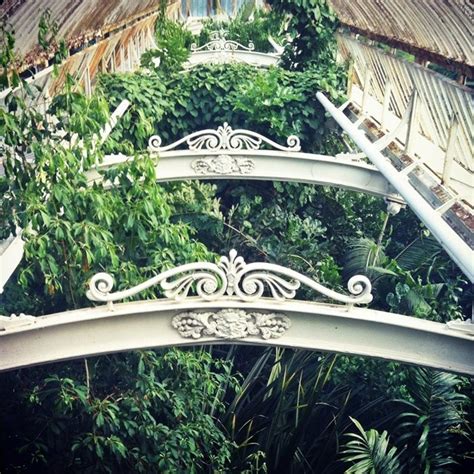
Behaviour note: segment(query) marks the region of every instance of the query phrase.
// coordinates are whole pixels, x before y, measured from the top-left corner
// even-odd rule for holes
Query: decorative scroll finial
[[[191,46],[191,51],[196,52],[205,50],[208,51],[230,52],[239,51],[252,51],[256,48],[253,43],[249,41],[248,48],[239,43],[235,41],[226,39],[225,36],[228,31],[222,30],[218,31],[210,32],[210,41],[203,46],[199,47],[194,42]]]
[[[236,250],[231,250],[228,257],[222,256],[218,264],[207,262],[199,262],[183,265],[164,272],[130,289],[112,293],[113,281],[112,276],[106,273],[99,273],[93,276],[90,282],[87,296],[90,300],[110,303],[130,297],[152,286],[159,284],[164,291],[166,298],[181,300],[187,298],[192,288],[197,296],[205,300],[210,301],[221,299],[231,296],[243,301],[255,301],[267,295],[278,301],[282,301],[294,298],[301,283],[332,300],[351,305],[356,304],[368,304],[372,299],[370,281],[364,276],[358,275],[351,278],[348,283],[348,289],[351,295],[346,295],[329,289],[314,280],[299,273],[279,265],[260,262],[247,264],[242,257],[237,255]]]
[[[171,150],[184,143],[188,146],[189,150],[197,151],[204,150],[212,152],[226,150],[259,150],[263,142],[276,150],[285,151],[297,152],[301,150],[300,140],[297,136],[292,135],[287,138],[287,147],[283,146],[253,131],[242,129],[234,129],[226,122],[215,130],[210,129],[194,132],[171,144],[166,146],[162,146],[162,139],[157,134],[149,138],[149,152],[163,152]]]

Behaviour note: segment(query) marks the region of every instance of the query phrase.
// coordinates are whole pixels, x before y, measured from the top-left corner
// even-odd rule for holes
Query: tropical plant
[[[175,24],[169,31],[177,37],[162,60],[169,65],[150,73],[102,75],[99,91],[87,100],[69,78],[45,116],[29,105],[35,96],[14,72],[12,36],[4,36],[7,49],[0,57],[4,66],[3,80],[20,88],[6,97],[6,108],[0,110],[0,134],[5,137],[5,177],[0,180],[2,195],[1,236],[5,236],[19,224],[24,230],[27,257],[2,296],[1,312],[49,313],[89,304],[83,297],[87,279],[99,269],[120,275],[119,288],[132,286],[159,271],[183,262],[211,259],[235,246],[246,258],[278,262],[303,272],[337,289],[344,285],[344,252],[357,239],[350,270],[372,271],[377,284],[376,307],[442,320],[459,315],[463,280],[433,244],[420,235],[419,225],[411,213],[402,212],[388,221],[381,199],[334,189],[291,183],[176,183],[156,185],[155,164],[145,152],[148,136],[158,132],[166,142],[203,128],[215,128],[227,120],[234,128],[250,128],[281,142],[291,133],[299,133],[304,150],[335,154],[341,150],[341,140],[328,132],[323,111],[313,95],[319,89],[342,101],[344,71],[332,61],[334,20],[323,1],[291,2],[295,50],[290,65],[298,71],[276,68],[266,72],[240,65],[201,67],[178,75],[186,41]],[[0,470],[7,472],[202,472],[235,470],[245,472],[341,472],[341,437],[353,429],[349,414],[361,421],[349,445],[368,461],[417,472],[426,469],[447,469],[466,456],[466,418],[468,388],[460,377],[428,371],[417,372],[395,363],[289,350],[228,346],[207,351],[152,351],[108,356],[3,374],[0,383],[0,450]],[[136,158],[105,174],[102,184],[88,185],[85,173],[111,151],[122,151]],[[105,144],[96,139],[112,108],[126,98],[133,103]],[[423,297],[431,312],[419,302],[408,308],[411,291]],[[319,35],[321,42],[313,51],[297,49]],[[389,443],[388,431],[398,448],[398,458]],[[430,250],[421,258],[416,247]],[[362,425],[385,431],[363,431]],[[143,297],[157,297],[151,289]],[[303,19],[310,18],[305,32]]]
[[[342,459],[347,463],[351,463],[351,466],[345,470],[345,474],[357,474],[361,473],[374,474],[398,474],[402,472],[397,453],[397,448],[394,446],[390,447],[389,438],[387,431],[380,433],[373,429],[366,431],[356,419],[350,417],[359,432],[345,435],[352,439],[346,442],[341,453],[343,454]]]
[[[365,407],[353,409],[353,397],[358,393],[346,385],[334,385],[331,381],[331,375],[336,359],[335,355],[323,355],[309,352],[275,349],[268,349],[253,362],[236,396],[230,403],[224,419],[232,437],[237,445],[233,460],[233,468],[239,471],[246,468],[257,457],[265,460],[265,468],[270,472],[334,472],[338,462],[337,458],[339,438],[349,427],[348,413],[353,412],[360,416],[378,404],[380,399],[370,402]]]
[[[203,27],[196,41],[197,45],[202,46],[209,42],[211,33],[225,31],[225,39],[236,41],[246,47],[252,42],[256,51],[263,52],[274,52],[274,48],[269,41],[269,36],[279,44],[284,42],[283,32],[285,17],[273,11],[255,10],[249,15],[245,15],[245,9],[242,9],[240,14],[228,21],[220,21],[212,18],[208,19],[203,22]]]
[[[216,419],[224,409],[221,386],[224,379],[228,392],[237,388],[237,380],[231,375],[229,362],[221,361],[203,350],[183,351],[174,349],[160,353],[148,351],[90,359],[88,373],[84,380],[81,363],[75,362],[44,370],[30,369],[3,377],[0,393],[4,401],[0,415],[2,425],[9,428],[0,434],[0,469],[4,472],[60,473],[65,472],[108,473],[127,472],[150,473],[167,472],[188,473],[221,471],[228,465],[233,445]],[[11,392],[22,394],[12,398]],[[53,375],[47,375],[53,369]]]
[[[455,452],[454,445],[457,436],[467,434],[465,417],[466,409],[469,402],[469,398],[458,390],[466,382],[456,375],[419,367],[409,370],[407,386],[411,401],[405,400],[401,402],[403,411],[399,417],[397,444],[405,448],[402,454],[403,463],[407,466],[409,472],[429,472],[440,473],[457,464],[452,454]]]
[[[308,65],[316,63],[331,64],[335,62],[336,45],[334,35],[338,22],[337,18],[327,0],[271,0],[270,5],[275,12],[286,15],[288,19],[286,23],[285,33],[291,38],[291,47],[285,49],[285,65],[292,69],[305,69]]]
[[[304,151],[334,153],[342,150],[342,145],[328,129],[323,109],[315,97],[316,90],[324,90],[337,100],[342,100],[343,78],[334,76],[333,81],[316,68],[303,72],[289,72],[279,68],[273,68],[269,71],[262,71],[248,65],[232,64],[228,65],[209,65],[196,67],[185,73],[165,75],[158,71],[156,76],[147,76],[141,73],[104,75],[100,78],[100,89],[109,99],[112,107],[116,107],[125,98],[133,104],[132,113],[118,124],[106,146],[108,151],[130,152],[131,144],[143,151],[151,129],[160,135],[164,141],[173,141],[198,130],[217,127],[227,122],[234,128],[248,128],[279,141],[286,140],[289,135],[296,134],[300,137]]]
[[[188,59],[190,52],[190,47],[193,41],[192,34],[182,24],[171,20],[166,17],[166,8],[167,2],[163,2],[155,27],[155,38],[157,46],[156,49],[152,49],[145,52],[141,58],[141,66],[153,71],[157,69],[166,74],[180,70],[184,62]]]

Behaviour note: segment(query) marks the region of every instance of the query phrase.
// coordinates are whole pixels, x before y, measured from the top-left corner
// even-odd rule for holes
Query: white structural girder
[[[149,151],[156,159],[157,163],[155,168],[157,181],[167,181],[193,179],[240,179],[288,181],[333,186],[384,197],[391,201],[403,204],[403,199],[396,193],[383,176],[374,166],[352,157],[335,157],[301,152],[299,140],[296,136],[288,137],[288,146],[282,146],[254,132],[247,130],[233,130],[227,123],[215,130],[205,130],[193,133],[167,146],[161,146],[161,139],[157,136],[150,137]],[[86,173],[90,183],[103,180],[103,172],[120,164],[135,159],[129,156],[119,154],[106,156],[102,162]],[[177,149],[183,144],[189,149]],[[264,144],[268,149],[261,149]]]
[[[218,64],[241,63],[248,64],[256,67],[267,68],[278,65],[280,58],[279,54],[271,53],[264,53],[253,51],[237,51],[197,51],[192,53],[185,64],[185,68],[191,68],[201,64]]]
[[[163,272],[129,289],[112,292],[114,280],[108,273],[97,273],[90,281],[87,295],[90,300],[108,303],[102,306],[37,317],[24,314],[0,317],[0,372],[50,362],[135,349],[218,343],[234,343],[283,346],[375,357],[474,375],[474,333],[462,321],[451,326],[416,318],[355,307],[372,301],[371,284],[365,276],[355,275],[347,282],[350,295],[329,289],[312,279],[288,268],[263,262],[248,263],[232,249],[228,256],[221,257],[218,263],[198,262],[182,265]],[[153,286],[159,286],[165,295],[163,299],[113,304],[115,302],[135,295]],[[342,304],[299,301],[294,299],[301,284],[328,299]]]
[[[397,170],[392,164],[370,141],[361,130],[348,119],[344,113],[333,105],[322,93],[318,92],[317,97],[323,106],[347,133],[394,188],[405,200],[407,204],[432,233],[446,251],[467,277],[474,283],[474,251],[450,226],[436,210],[431,207],[411,184],[406,174]]]
[[[0,371],[8,370],[51,362],[136,349],[203,344],[228,343],[281,346],[335,352],[380,358],[474,375],[474,336],[451,329],[447,325],[410,317],[360,308],[295,301],[282,303],[271,300],[261,299],[255,302],[244,302],[229,298],[216,301],[186,300],[181,302],[157,300],[115,304],[113,311],[103,306],[32,318],[17,316],[17,323],[0,329]]]

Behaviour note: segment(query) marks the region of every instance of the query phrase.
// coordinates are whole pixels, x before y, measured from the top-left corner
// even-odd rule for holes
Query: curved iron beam
[[[204,301],[192,298],[179,302],[154,300],[115,304],[113,312],[105,306],[83,309],[33,318],[28,315],[0,320],[0,372],[50,362],[137,349],[203,344],[228,343],[281,346],[342,353],[380,358],[456,372],[474,375],[474,336],[442,324],[411,317],[360,308],[309,302],[294,301],[281,303],[264,298],[254,302],[239,301],[232,297],[217,301]]]

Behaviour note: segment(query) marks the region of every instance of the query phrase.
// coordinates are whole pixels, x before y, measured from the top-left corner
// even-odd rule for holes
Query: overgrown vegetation
[[[4,29],[3,80],[21,88],[9,96],[0,112],[0,135],[4,137],[5,177],[1,179],[2,209],[0,228],[3,237],[18,226],[23,228],[27,256],[3,294],[0,314],[26,312],[38,315],[86,306],[85,287],[90,276],[100,270],[119,275],[119,288],[132,286],[160,271],[180,263],[212,259],[234,247],[248,260],[264,260],[290,266],[334,288],[343,288],[348,276],[365,272],[375,281],[375,308],[441,321],[460,317],[469,299],[462,276],[408,210],[389,218],[382,200],[341,190],[297,184],[270,182],[172,183],[160,186],[155,183],[154,163],[145,152],[148,137],[157,132],[166,144],[198,129],[215,128],[227,120],[234,128],[250,128],[282,143],[290,133],[300,135],[304,151],[334,154],[343,148],[338,136],[331,132],[314,93],[322,89],[336,100],[344,98],[344,68],[334,63],[332,33],[336,22],[325,2],[276,1],[272,18],[260,13],[254,16],[263,40],[278,16],[285,19],[292,40],[284,67],[261,72],[247,65],[205,66],[183,73],[179,70],[188,53],[190,35],[161,16],[158,31],[159,52],[143,59],[150,71],[102,76],[96,93],[87,100],[69,79],[63,92],[54,99],[45,117],[29,105],[35,92],[5,69],[14,62],[13,39]],[[302,351],[230,346],[209,349],[144,351],[27,369],[0,376],[0,471],[5,472],[317,472],[452,472],[472,466],[471,426],[472,387],[466,379],[454,375],[373,360]],[[116,185],[110,190],[103,184],[88,185],[84,172],[110,152],[122,151],[136,157],[104,176]],[[112,109],[126,97],[133,105],[103,145],[96,137]],[[228,28],[244,45],[252,28],[241,21]],[[153,289],[140,295],[141,299],[159,296]],[[160,57],[160,66],[151,68],[151,57]]]

